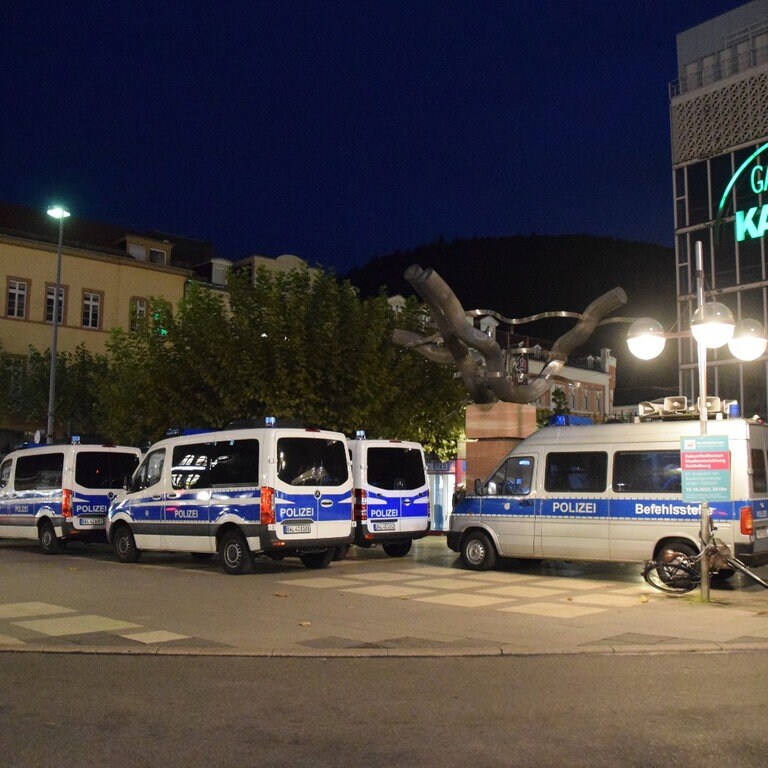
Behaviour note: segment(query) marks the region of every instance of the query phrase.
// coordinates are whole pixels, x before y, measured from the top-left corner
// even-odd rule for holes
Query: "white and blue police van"
[[[456,500],[446,541],[450,549],[459,553],[464,567],[477,571],[494,567],[498,557],[633,562],[655,559],[664,548],[694,555],[700,550],[701,506],[682,500],[681,438],[700,435],[699,414],[688,408],[684,398],[675,398],[670,410],[642,403],[636,423],[619,423],[585,426],[547,426],[524,439],[506,456],[485,481],[476,480],[474,493]],[[739,418],[727,418],[715,397],[706,434],[723,436],[727,441],[729,500],[709,503],[717,537],[725,542],[736,556],[751,566],[768,563],[768,426]]]
[[[355,544],[364,548],[380,545],[386,554],[396,558],[404,556],[410,551],[413,540],[426,536],[430,529],[429,502],[429,488],[423,447],[417,442],[366,438],[364,431],[358,431],[355,439],[348,442],[352,463],[354,492]]]
[[[251,571],[254,555],[265,555],[277,559],[290,555],[298,556],[307,568],[321,568],[329,565],[339,547],[347,546],[353,541],[352,478],[344,434],[326,430],[277,426],[271,417],[264,428],[229,428],[224,430],[174,436],[151,445],[124,494],[110,507],[106,532],[120,562],[136,562],[142,550],[186,551],[198,556],[218,553],[225,573],[239,574]]]
[[[32,445],[12,451],[0,462],[0,537],[38,540],[44,554],[58,553],[68,541],[105,541],[105,522],[109,506],[139,464],[141,453],[136,447],[82,444],[77,441],[70,445]]]

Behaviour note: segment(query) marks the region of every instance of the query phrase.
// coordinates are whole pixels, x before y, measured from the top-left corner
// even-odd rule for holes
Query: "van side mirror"
[[[475,495],[479,496],[483,496],[483,480],[477,477],[474,481],[474,489]]]

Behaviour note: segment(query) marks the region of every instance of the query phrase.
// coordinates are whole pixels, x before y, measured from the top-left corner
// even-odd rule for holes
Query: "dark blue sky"
[[[55,198],[69,205],[74,215],[139,229],[156,229],[211,241],[221,256],[292,253],[342,272],[373,257],[443,238],[524,234],[590,233],[671,245],[673,232],[667,85],[676,75],[675,34],[741,5],[741,0],[527,1],[274,0],[68,2],[12,0],[4,6],[4,32],[0,55],[4,116],[0,124],[0,199],[42,208]]]

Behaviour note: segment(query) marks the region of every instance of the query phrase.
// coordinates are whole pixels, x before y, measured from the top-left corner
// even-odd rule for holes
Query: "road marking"
[[[395,597],[399,598],[425,594],[430,590],[419,589],[403,586],[395,585],[381,584],[364,587],[354,588],[344,588],[342,591],[349,593],[361,594],[380,597]]]
[[[30,621],[11,622],[15,625],[50,636],[61,636],[105,632],[112,632],[140,627],[141,625],[94,615],[82,615],[63,618],[30,620]]]
[[[429,578],[410,581],[408,583],[409,586],[416,586],[435,589],[477,589],[482,587],[482,584],[478,582],[469,582],[465,580],[450,578]],[[490,583],[486,582],[486,586],[492,586]]]
[[[24,641],[5,635],[0,635],[0,646],[15,645],[25,645]]]
[[[189,639],[189,636],[179,634],[167,631],[159,630],[155,631],[149,631],[140,633],[119,635],[124,638],[146,644],[156,644],[180,640]]]
[[[24,618],[34,616],[41,616],[54,614],[75,613],[73,609],[42,602],[20,602],[0,605],[0,619]]]
[[[395,572],[391,573],[387,572],[373,572],[369,573],[361,573],[355,574],[353,578],[366,581],[382,581],[387,582],[408,581],[413,579],[413,575],[409,575]]]
[[[606,606],[611,607],[629,607],[641,604],[638,596],[634,597],[625,595],[607,594],[591,594],[589,595],[579,595],[572,598],[573,603],[577,603]]]
[[[568,603],[559,604],[555,603],[530,603],[525,605],[513,606],[495,609],[495,610],[552,618],[570,619],[592,614],[605,612],[606,609],[593,607],[579,606]]]
[[[501,587],[497,587],[490,589],[482,589],[483,594],[504,596],[509,597],[517,597],[540,598],[563,594],[564,589],[551,589],[543,587],[524,585],[513,585]]]
[[[327,577],[309,577],[304,579],[283,580],[278,583],[293,586],[301,586],[321,589],[337,587],[360,586],[360,581],[349,578]]]
[[[501,603],[509,603],[511,599],[507,598],[494,597],[469,593],[446,593],[448,594],[418,597],[412,598],[416,601],[467,608],[484,607]]]

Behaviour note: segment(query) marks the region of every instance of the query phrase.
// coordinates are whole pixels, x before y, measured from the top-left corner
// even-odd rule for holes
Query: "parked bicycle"
[[[696,555],[692,556],[686,553],[669,549],[662,550],[656,559],[645,561],[643,572],[644,580],[650,585],[669,594],[685,594],[697,588],[701,582],[701,560],[706,554],[709,559],[709,572],[714,575],[741,573],[762,587],[768,588],[768,583],[751,570],[741,561],[732,554],[728,546],[713,535],[715,529],[710,518],[709,525],[710,532],[709,543]]]

